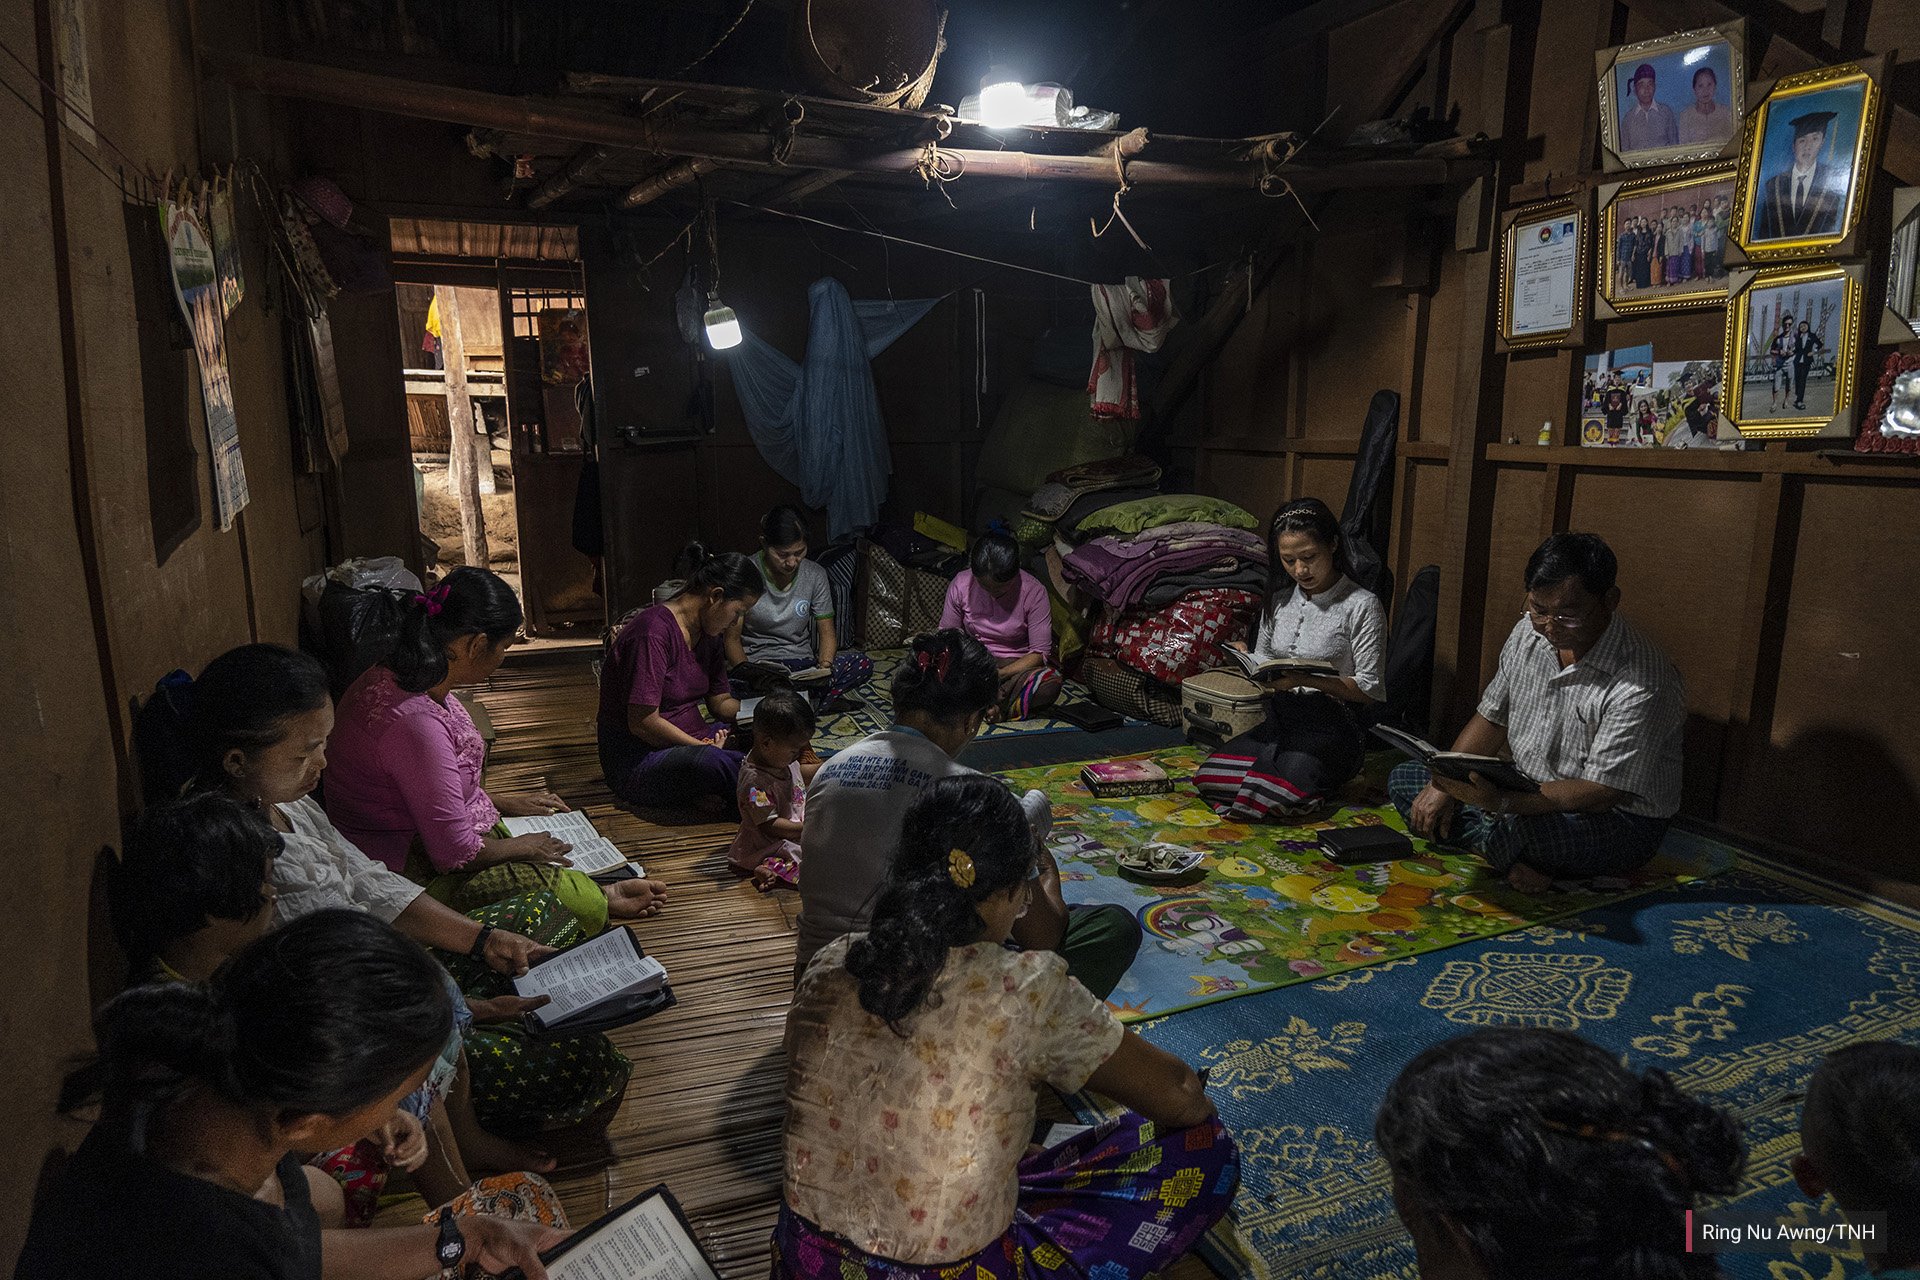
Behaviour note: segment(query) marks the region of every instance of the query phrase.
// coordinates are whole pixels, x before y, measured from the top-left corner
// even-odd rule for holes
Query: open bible
[[[1537,793],[1540,789],[1539,783],[1522,772],[1510,761],[1497,757],[1440,750],[1417,736],[1385,725],[1377,725],[1370,728],[1373,734],[1405,754],[1422,762],[1433,773],[1459,782],[1469,782],[1471,774],[1477,774],[1489,784],[1501,790],[1525,794]]]
[[[1237,649],[1227,648],[1222,651],[1231,659],[1251,678],[1260,683],[1288,675],[1303,676],[1337,677],[1341,674],[1332,666],[1316,660],[1291,656],[1263,660],[1249,653]]]
[[[600,880],[618,880],[644,876],[644,870],[630,863],[623,853],[594,827],[584,813],[569,811],[550,815],[504,818],[501,823],[512,837],[537,832],[548,833],[572,846],[566,860],[572,868]]]
[[[537,964],[512,981],[516,994],[525,997],[549,996],[550,1003],[525,1015],[529,1029],[537,1035],[564,1036],[611,1029],[641,1020],[676,1003],[663,965],[644,953],[631,931],[616,923],[598,937],[572,946]]]
[[[695,1239],[681,1206],[663,1184],[623,1204],[541,1256],[552,1280],[717,1280],[717,1271]]]

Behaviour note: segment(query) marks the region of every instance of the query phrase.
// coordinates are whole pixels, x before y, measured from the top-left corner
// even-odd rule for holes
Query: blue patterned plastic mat
[[[1637,1068],[1662,1067],[1683,1087],[1733,1110],[1744,1123],[1750,1155],[1746,1182],[1728,1204],[1786,1216],[1812,1207],[1790,1178],[1789,1161],[1799,1150],[1797,1093],[1826,1053],[1856,1041],[1891,1038],[1920,1044],[1920,916],[1743,852],[1740,871],[1596,910],[1573,919],[1164,1017],[1137,1027],[1146,1037],[1210,1072],[1210,1092],[1241,1146],[1245,1178],[1233,1215],[1251,1258],[1207,1253],[1221,1274],[1327,1280],[1405,1280],[1416,1275],[1412,1247],[1391,1206],[1388,1181],[1372,1140],[1374,1109],[1400,1067],[1426,1046],[1482,1026],[1563,1027],[1621,1053]],[[1725,1255],[1722,1268],[1734,1280],[1838,1280],[1859,1268],[1833,1249],[1803,1243],[1794,1255]]]

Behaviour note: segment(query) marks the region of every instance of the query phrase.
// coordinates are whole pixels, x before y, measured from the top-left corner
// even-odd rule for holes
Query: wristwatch
[[[435,1249],[442,1277],[456,1277],[466,1252],[466,1243],[450,1207],[442,1208],[438,1219],[439,1233]]]
[[[486,945],[495,928],[491,925],[483,924],[474,942],[469,949],[468,954],[472,959],[484,962],[486,958]]]

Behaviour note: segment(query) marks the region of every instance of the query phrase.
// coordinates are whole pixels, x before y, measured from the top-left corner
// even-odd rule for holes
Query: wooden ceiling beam
[[[772,138],[765,132],[658,125],[593,106],[409,82],[381,76],[202,47],[201,65],[230,84],[270,95],[353,106],[372,111],[693,159],[763,165],[772,161]],[[961,174],[1112,185],[1116,176],[1110,155],[1052,155],[940,148],[944,163]],[[1398,155],[1337,165],[1289,164],[1284,175],[1296,190],[1435,185],[1448,181],[1449,164],[1437,158]],[[875,149],[873,145],[805,136],[795,139],[784,158],[789,167],[879,173],[915,173],[927,160],[920,148]],[[1127,180],[1132,186],[1254,188],[1262,170],[1255,161],[1211,165],[1139,160],[1128,165]]]

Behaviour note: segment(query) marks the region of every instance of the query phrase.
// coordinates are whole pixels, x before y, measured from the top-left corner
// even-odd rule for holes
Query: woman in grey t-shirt
[[[761,549],[754,557],[765,583],[765,592],[727,640],[727,662],[735,677],[757,690],[771,684],[775,667],[794,673],[818,669],[826,671],[830,700],[869,682],[873,665],[864,653],[839,649],[832,592],[825,569],[807,557],[810,537],[805,518],[797,508],[782,505],[771,509],[761,522]]]

